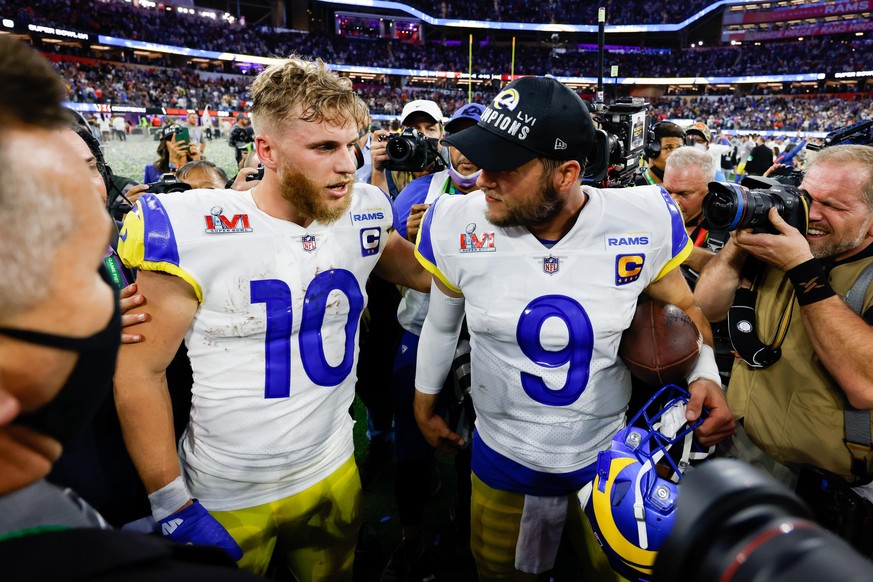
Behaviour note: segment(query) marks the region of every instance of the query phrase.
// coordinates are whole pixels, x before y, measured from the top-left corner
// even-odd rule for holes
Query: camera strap
[[[728,312],[728,332],[731,343],[735,351],[752,369],[764,369],[772,365],[781,358],[781,346],[785,339],[791,320],[794,303],[796,299],[793,291],[780,317],[774,339],[771,343],[765,344],[760,338],[757,331],[757,322],[755,309],[759,286],[767,266],[753,257],[747,257],[742,270],[742,279],[750,283],[749,287],[740,287],[736,292],[733,303]]]
[[[868,465],[867,461],[873,444],[873,436],[871,430],[870,411],[856,409],[846,400],[844,404],[844,419],[845,443],[852,456],[852,473],[861,479],[869,482],[873,475],[868,475]],[[863,303],[869,286],[873,278],[873,262],[867,265],[846,295],[845,300],[847,304],[854,312],[860,316],[863,310]]]

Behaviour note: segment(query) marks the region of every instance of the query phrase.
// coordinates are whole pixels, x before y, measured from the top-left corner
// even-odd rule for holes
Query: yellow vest
[[[806,463],[828,470],[851,480],[851,455],[845,444],[844,411],[846,403],[843,393],[820,361],[806,332],[790,282],[783,272],[769,268],[756,301],[757,331],[762,341],[768,344],[773,341],[779,320],[788,302],[792,303],[791,323],[783,344],[781,358],[770,367],[762,370],[751,369],[744,361],[738,359],[734,366],[727,395],[729,405],[736,419],[744,418],[744,427],[751,440],[767,454],[782,463],[794,467]],[[873,256],[835,266],[829,274],[830,285],[843,298],[865,267],[873,261]],[[873,305],[873,284],[866,292],[862,314]],[[873,470],[873,453],[867,458],[868,472]]]

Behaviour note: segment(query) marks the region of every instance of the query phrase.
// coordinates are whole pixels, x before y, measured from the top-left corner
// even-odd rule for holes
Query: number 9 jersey
[[[392,206],[386,195],[373,186],[355,185],[348,211],[332,224],[311,223],[307,228],[270,216],[258,208],[249,191],[197,190],[141,198],[127,217],[120,235],[119,253],[127,266],[176,275],[191,285],[200,304],[184,340],[193,369],[192,406],[187,430],[180,443],[180,459],[192,494],[211,509],[220,511],[254,506],[293,495],[328,476],[353,454],[352,421],[348,412],[354,396],[359,320],[367,301],[365,282],[384,250],[393,220]]]
[[[472,395],[477,414],[476,429],[482,445],[474,444],[474,472],[490,486],[541,495],[562,495],[593,476],[591,464],[624,424],[624,415],[630,396],[630,375],[616,355],[622,332],[630,325],[639,296],[647,286],[678,266],[693,249],[677,207],[663,188],[648,186],[639,188],[604,190],[584,187],[588,199],[569,232],[554,245],[539,240],[525,227],[495,227],[485,218],[486,200],[481,192],[455,197],[443,196],[427,211],[415,253],[423,265],[451,289],[464,294],[467,323],[471,336]],[[543,484],[542,474],[568,476],[574,483],[554,489],[526,487],[535,483]],[[502,481],[509,474],[517,475],[512,485]],[[498,477],[490,480],[488,465]]]

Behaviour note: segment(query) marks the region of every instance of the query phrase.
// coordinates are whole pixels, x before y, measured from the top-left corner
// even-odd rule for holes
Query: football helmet
[[[692,432],[708,416],[705,409],[697,421],[690,425],[685,418],[685,409],[691,395],[683,388],[668,384],[658,390],[628,424],[613,437],[610,448],[598,454],[596,477],[578,496],[597,539],[613,568],[629,581],[650,581],[656,554],[672,528],[676,511],[677,485],[692,460],[702,459],[712,451],[703,451],[693,440]]]

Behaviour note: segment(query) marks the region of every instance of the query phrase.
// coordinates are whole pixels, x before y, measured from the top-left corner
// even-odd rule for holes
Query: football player
[[[165,535],[182,542],[222,546],[247,570],[264,575],[276,548],[297,580],[351,579],[353,554],[360,520],[360,482],[353,454],[351,406],[354,394],[359,319],[367,301],[364,283],[371,271],[409,288],[428,289],[429,278],[412,257],[412,245],[392,230],[393,209],[387,196],[375,187],[354,184],[355,163],[353,148],[366,112],[349,81],[328,70],[322,62],[293,57],[264,70],[252,84],[254,143],[265,177],[249,191],[197,190],[142,198],[129,215],[122,231],[119,251],[127,264],[140,270],[138,285],[152,319],[142,326],[143,343],[121,353],[116,381],[117,401],[128,447],[149,494],[154,517]],[[190,421],[177,450],[164,371],[184,337],[194,373]]]
[[[581,187],[582,165],[593,143],[594,127],[586,106],[573,91],[552,78],[527,77],[511,83],[493,99],[476,126],[444,139],[483,170],[477,183],[482,192],[438,198],[425,215],[415,253],[434,277],[429,309],[420,338],[416,378],[415,415],[423,434],[432,445],[451,450],[464,442],[432,411],[451,361],[462,318],[465,314],[471,338],[472,395],[478,419],[473,438],[472,548],[481,580],[528,579],[551,568],[567,517],[580,518],[574,493],[594,477],[596,456],[624,424],[630,393],[630,376],[616,356],[622,332],[630,325],[640,293],[685,309],[702,331],[706,347],[688,378],[691,396],[686,419],[696,421],[704,404],[712,412],[698,430],[698,438],[707,445],[730,435],[734,424],[725,402],[712,353],[709,327],[677,267],[692,250],[680,213],[664,189],[655,186],[610,190]],[[607,579],[602,571],[591,579]]]

